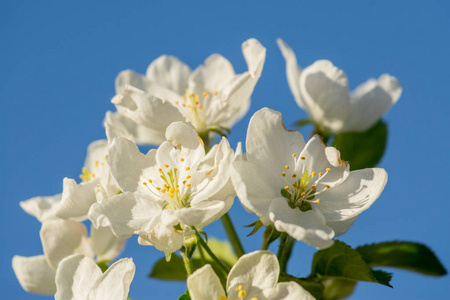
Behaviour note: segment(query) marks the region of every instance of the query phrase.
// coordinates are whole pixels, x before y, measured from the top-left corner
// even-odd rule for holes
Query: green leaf
[[[433,252],[426,246],[422,244],[410,242],[403,242],[393,241],[367,245],[356,248],[368,265],[372,267],[379,266],[384,266],[405,269],[421,273],[426,275],[437,276],[441,276],[448,273]]]
[[[351,170],[354,170],[366,168],[370,168],[376,166],[383,156],[386,146],[388,131],[387,126],[381,120],[367,131],[361,132],[355,132],[341,133],[336,136],[333,145],[335,147],[340,151],[342,159],[346,161],[349,161]]]
[[[337,300],[344,299],[348,297],[352,294],[357,283],[356,281],[336,278],[327,278],[321,281],[324,287],[323,294],[323,300]]]
[[[390,284],[389,284],[394,274],[380,270],[373,270],[372,268],[372,273],[379,283],[392,287]]]
[[[149,276],[155,278],[166,280],[181,280],[183,281],[187,279],[186,271],[184,265],[183,259],[176,254],[172,254],[171,259],[168,263],[165,258],[160,259],[153,267],[153,269]]]
[[[300,128],[306,125],[310,124],[314,125],[314,122],[310,119],[301,119],[297,121],[293,125],[297,127]]]
[[[320,279],[329,277],[349,280],[360,281],[374,282],[389,286],[389,283],[378,281],[367,264],[358,252],[341,241],[335,240],[334,245],[324,250],[317,251],[313,258],[312,271],[310,276]]]
[[[189,290],[185,290],[187,291],[182,295],[180,296],[178,300],[191,300],[189,293]]]

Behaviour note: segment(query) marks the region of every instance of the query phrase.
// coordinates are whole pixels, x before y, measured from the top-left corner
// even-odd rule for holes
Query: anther
[[[285,168],[286,170],[290,168],[289,167],[288,165],[285,165]]]
[[[316,203],[320,203],[320,201],[322,200],[318,199],[317,198]]]
[[[294,157],[296,157],[298,155],[295,153],[291,155]]]
[[[203,97],[209,96],[207,95],[211,92],[208,91],[205,91],[203,94]]]
[[[186,171],[189,171],[190,169],[190,167],[186,167]]]
[[[150,179],[147,181],[150,183],[152,183],[152,180]]]
[[[328,185],[326,185],[325,188],[328,189],[331,187]]]
[[[223,295],[220,295],[220,296],[219,300],[227,300],[227,297]]]
[[[305,156],[303,156],[299,157],[303,160],[305,160]]]
[[[317,187],[316,189],[316,185],[312,185],[311,188],[312,190],[316,191]]]
[[[180,158],[180,162],[181,160],[183,163],[184,159],[185,158]]]
[[[287,190],[289,189],[289,186],[285,186],[284,189]]]
[[[323,175],[321,172],[318,174],[319,177]]]
[[[240,286],[236,287],[236,291],[239,291],[243,289],[243,285],[238,285]]]
[[[190,183],[185,186],[189,187],[191,186],[191,185]]]
[[[243,298],[247,297],[246,296],[246,292],[244,290],[240,290],[238,294],[238,297]]]
[[[212,94],[215,96],[219,94],[218,93],[220,92],[216,91]]]
[[[326,171],[331,171],[331,169],[330,168],[326,168]]]
[[[189,175],[185,178],[190,179],[192,177]]]
[[[281,172],[281,174],[284,178],[286,176],[285,172]]]
[[[95,160],[95,166],[98,167],[99,163],[98,159],[96,162]]]
[[[147,183],[148,182],[143,182],[143,186],[144,184],[146,187]]]
[[[160,167],[158,170],[161,174],[162,170]]]
[[[292,178],[296,178],[297,176],[297,174],[293,174],[292,177]]]
[[[317,175],[315,174],[317,173],[313,171],[311,174],[313,176]]]
[[[169,168],[169,165],[167,164],[163,165],[167,168]]]

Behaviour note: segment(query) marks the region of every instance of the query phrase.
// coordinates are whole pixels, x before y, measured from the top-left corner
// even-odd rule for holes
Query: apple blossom
[[[286,282],[278,283],[280,268],[276,257],[271,251],[257,251],[241,256],[229,273],[226,286],[227,291],[225,292],[222,286],[219,278],[215,273],[210,265],[206,265],[196,271],[188,277],[187,282],[191,300],[208,300],[212,299],[229,300],[242,300],[246,299],[251,300],[286,300],[290,299],[294,300],[311,300],[315,299],[309,292],[295,282]]]
[[[297,240],[301,240],[319,249],[323,249],[332,245],[334,236],[342,234],[348,230],[357,216],[371,205],[379,196],[387,182],[387,174],[384,169],[375,168],[359,170],[350,172],[348,163],[341,160],[339,151],[332,147],[327,147],[317,135],[312,138],[305,144],[303,137],[299,132],[286,130],[281,119],[281,114],[264,107],[253,115],[248,128],[246,144],[246,159],[233,162],[232,178],[238,197],[246,209],[256,214],[265,225],[274,225],[278,231],[285,232]]]
[[[64,259],[61,263],[56,273],[56,283],[57,291],[55,295],[55,300],[126,300],[128,295],[129,289],[135,273],[135,266],[131,258],[125,258],[120,260],[111,265],[104,274],[101,270],[91,258],[81,255],[74,255]]]
[[[333,133],[356,131],[365,131],[375,124],[381,117],[400,98],[402,87],[396,78],[387,74],[381,75],[377,80],[372,78],[359,86],[351,93],[349,91],[348,80],[344,72],[336,67],[329,60],[319,60],[303,70],[298,66],[296,56],[290,47],[279,38],[277,42],[286,61],[286,71],[288,83],[292,93],[298,105],[305,110],[319,127]]]
[[[148,68],[145,76],[130,70],[122,71],[116,79],[116,95],[112,100],[117,109],[117,113],[108,112],[105,119],[108,136],[112,141],[112,137],[121,136],[134,139],[138,143],[158,144],[164,141],[164,133],[167,126],[176,121],[186,121],[191,123],[202,136],[211,131],[222,132],[241,119],[249,109],[250,97],[262,71],[265,59],[265,49],[256,39],[250,39],[242,44],[242,51],[248,67],[248,71],[241,74],[236,74],[230,62],[219,54],[214,54],[207,58],[204,64],[193,71],[186,65],[175,57],[164,55],[152,62]]]
[[[231,162],[234,156],[226,138],[212,148],[206,156],[202,141],[192,125],[181,122],[175,122],[168,127],[166,133],[167,141],[161,144],[159,148],[150,150],[146,155],[142,154],[134,142],[120,137],[115,138],[111,145],[107,159],[112,173],[123,193],[95,204],[90,208],[89,217],[95,226],[110,226],[116,235],[127,238],[134,234],[139,234],[139,243],[146,245],[153,245],[160,250],[167,252],[174,252],[182,246],[184,236],[193,234],[189,226],[201,228],[216,220],[228,211],[232,204],[235,193],[230,180]]]

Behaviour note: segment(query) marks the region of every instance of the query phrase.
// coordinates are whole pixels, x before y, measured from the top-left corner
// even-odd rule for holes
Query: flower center
[[[158,171],[162,180],[162,185],[160,186],[153,181],[155,180],[149,179],[143,183],[151,193],[163,199],[166,203],[162,209],[177,209],[185,207],[190,207],[190,203],[189,199],[191,194],[191,183],[189,183],[191,177],[190,172],[190,167],[185,168],[188,174],[183,178],[179,178],[179,170],[175,167],[171,168],[168,164],[164,164],[163,168],[159,168]],[[182,157],[181,159],[183,162],[184,160]]]
[[[176,105],[184,112],[189,122],[193,124],[197,131],[202,131],[207,130],[205,122],[206,118],[206,111],[209,106],[211,101],[214,96],[218,95],[218,92],[211,93],[210,91],[206,91],[201,94],[189,93],[186,90],[186,94],[182,96],[182,102],[175,101],[175,105]]]
[[[312,209],[312,203],[320,203],[320,199],[315,197],[317,196],[326,190],[331,187],[325,184],[320,190],[316,187],[320,182],[328,173],[332,169],[328,168],[323,172],[316,173],[315,171],[310,172],[304,166],[301,174],[300,172],[301,178],[297,173],[289,172],[290,169],[288,165],[285,165],[285,171],[281,172],[281,176],[283,177],[286,184],[280,191],[281,195],[288,200],[288,203],[291,208],[298,208],[303,211],[307,211]],[[297,163],[296,154],[293,154],[295,164]],[[305,156],[301,156],[300,160],[306,160]]]
[[[92,171],[90,171],[83,167],[82,169],[82,173],[79,177],[84,181],[87,182],[94,178],[95,178],[96,174]],[[99,171],[99,167],[100,168],[104,166],[106,161],[106,157],[102,157],[104,158],[101,161],[97,160],[96,159],[94,169],[97,169],[94,171]]]

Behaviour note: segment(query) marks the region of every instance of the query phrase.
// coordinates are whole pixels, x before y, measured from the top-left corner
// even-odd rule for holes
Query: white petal
[[[254,295],[260,294],[265,289],[274,287],[278,281],[278,277],[280,272],[279,265],[276,257],[271,251],[256,251],[251,253],[242,255],[230,271],[227,282],[227,287],[228,297],[231,299],[238,299],[237,295],[239,291],[235,290],[239,285],[243,286],[242,290],[246,291],[247,297],[250,298]]]
[[[213,54],[206,59],[203,65],[199,66],[190,76],[189,81],[190,88],[201,94],[206,91],[214,92],[219,91],[232,79],[235,74],[233,67],[229,61],[225,58],[219,54]]]
[[[343,221],[327,221],[327,223],[326,223],[328,227],[332,228],[335,233],[335,237],[337,237],[347,232],[353,224],[356,219],[357,216]]]
[[[333,244],[334,233],[332,229],[326,226],[324,217],[319,213],[313,210],[302,212],[299,208],[292,209],[284,198],[278,198],[273,200],[270,209],[270,217],[276,229],[281,232],[285,232],[295,239],[303,241],[306,243],[319,249],[327,248]]]
[[[314,120],[316,122],[331,132],[336,132],[341,129],[349,115],[351,110],[350,101],[350,97],[347,78],[343,71],[334,66],[330,61],[324,60],[319,60],[303,70],[300,76],[300,86],[301,96],[307,108],[309,113]]]
[[[56,218],[56,212],[60,204],[62,194],[57,194],[57,195],[45,197],[36,197],[29,199],[25,201],[21,201],[19,204],[22,209],[29,214],[37,218],[41,222],[52,219]]]
[[[66,219],[77,221],[82,221],[87,218],[87,214],[90,208],[96,202],[96,187],[100,179],[92,179],[87,182],[83,182],[79,184],[77,184],[74,179],[64,178],[63,185],[63,190],[61,203],[59,209],[58,207],[57,216],[61,218]]]
[[[107,112],[104,122],[106,131],[107,138],[110,144],[115,137],[123,137],[136,142],[140,144],[158,144],[162,143],[165,139],[164,132],[146,127],[138,124],[132,120],[118,113]]]
[[[107,226],[111,228],[114,234],[119,237],[128,238],[132,236],[136,230],[153,219],[158,214],[162,206],[157,201],[127,192],[104,200],[100,203],[93,205],[89,213],[89,217],[95,227],[103,227]]]
[[[153,224],[152,228],[146,228],[148,233],[143,235],[144,230],[141,231],[139,243],[141,243],[141,240],[148,241],[158,249],[158,250],[172,253],[178,250],[182,247],[184,235],[182,231],[179,231],[172,226],[174,225],[164,225],[162,221]]]
[[[275,300],[315,300],[315,298],[306,290],[298,284],[294,282],[283,282],[277,284],[276,288],[264,294],[268,299]]]
[[[119,113],[131,119],[138,124],[152,129],[164,132],[167,126],[176,121],[183,121],[185,119],[179,111],[170,101],[166,101],[146,93],[130,86],[127,87],[123,94],[119,94],[111,100],[116,107]]]
[[[306,107],[301,97],[299,86],[299,81],[301,69],[297,64],[297,59],[294,52],[292,50],[281,38],[277,39],[277,43],[279,47],[286,62],[286,74],[289,87],[297,103],[301,108],[306,109]]]
[[[298,155],[300,151],[304,148],[305,144],[303,137],[298,131],[287,131],[282,122],[282,114],[267,108],[263,108],[255,113],[251,119],[248,127],[246,143],[247,155],[248,160],[268,167],[273,173],[280,174],[284,171],[285,165],[294,165],[294,159],[292,156],[294,153]]]
[[[220,299],[220,296],[225,296],[225,293],[221,284],[219,277],[215,273],[210,265],[208,264],[196,270],[193,274],[189,276],[187,280],[187,284],[189,291],[190,296],[192,300],[203,300]]]
[[[377,199],[383,190],[387,180],[387,174],[384,169],[375,168],[371,169],[367,169],[352,171],[345,181],[339,185],[325,192],[320,195],[321,202],[315,206],[325,217],[327,221],[343,221],[355,217],[371,206],[373,202]]]
[[[242,204],[247,210],[255,213],[260,217],[263,223],[267,225],[270,223],[269,218],[269,208],[272,200],[275,198],[280,196],[280,190],[284,187],[280,174],[279,178],[268,168],[246,161],[235,161],[233,165],[231,178],[237,194]]]
[[[55,272],[49,265],[44,255],[28,257],[19,256],[15,255],[12,260],[12,266],[16,277],[24,290],[31,293],[44,294],[53,294],[56,292],[55,277]]]
[[[197,226],[201,224],[205,226],[211,223],[219,218],[223,215],[222,213],[225,206],[225,202],[216,200],[203,201],[194,206],[190,207],[183,208],[172,211],[179,219],[183,223],[190,226]]]
[[[116,78],[115,80],[115,84],[116,94],[120,94],[124,92],[126,88],[126,86],[132,86],[139,89],[145,92],[150,84],[149,80],[144,76],[131,70],[125,70],[121,72],[120,72]]]
[[[247,63],[249,73],[250,73],[253,78],[259,78],[261,74],[264,64],[266,56],[266,48],[261,45],[258,40],[253,38],[249,39],[242,44],[242,51],[245,59]]]
[[[92,224],[91,229],[91,245],[93,252],[97,257],[97,261],[107,260],[110,261],[114,260],[122,251],[125,245],[126,240],[115,236],[112,231],[109,227],[101,227],[95,228]]]
[[[351,114],[344,127],[341,131],[365,131],[374,125],[390,108],[397,101],[401,94],[402,88],[397,79],[387,74],[382,74],[378,80],[370,79],[356,88],[352,93],[351,104]]]
[[[74,254],[83,254],[93,258],[93,253],[88,241],[86,227],[81,223],[59,219],[57,220],[47,221],[43,223],[40,231],[40,235],[44,252],[50,266],[56,270],[59,264],[64,258]]]
[[[188,78],[191,72],[190,68],[182,62],[177,58],[172,56],[162,55],[150,64],[147,70],[146,75],[152,84],[157,84],[165,87],[176,92],[181,95],[184,94],[187,87]]]
[[[136,144],[124,138],[116,138],[111,145],[107,159],[107,161],[110,166],[112,175],[115,179],[122,190],[127,191],[134,192],[144,188],[141,179],[141,177],[143,170],[152,166],[156,165],[155,157],[156,151],[154,150],[149,151],[147,155],[142,154],[136,145]]]
[[[94,172],[100,167],[105,166],[105,164],[101,164],[105,159],[108,152],[108,144],[107,140],[97,140],[91,143],[90,143],[88,147],[87,154],[84,166],[87,170],[96,174],[96,177],[100,177],[102,176],[97,176],[98,172]]]
[[[118,261],[111,265],[105,273],[94,283],[90,292],[87,299],[92,300],[126,300],[128,296],[130,285],[133,279],[135,272],[135,266],[131,258],[125,258]]]
[[[56,273],[56,279],[57,291],[55,295],[55,300],[87,300],[90,291],[96,280],[102,276],[102,271],[91,258],[81,255],[75,255],[67,258],[62,261]]]

